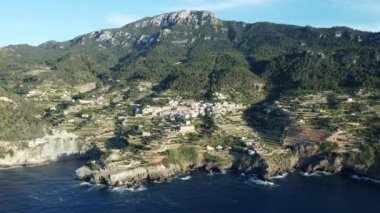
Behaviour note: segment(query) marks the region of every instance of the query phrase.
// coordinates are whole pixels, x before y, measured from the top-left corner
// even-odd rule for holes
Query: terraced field
[[[284,144],[285,146],[289,145],[293,145],[301,143],[307,143],[305,144],[315,143],[319,143],[325,141],[330,135],[330,134],[327,130],[323,129],[318,129],[308,126],[304,126],[306,127],[289,127],[286,132],[286,136],[284,140]]]

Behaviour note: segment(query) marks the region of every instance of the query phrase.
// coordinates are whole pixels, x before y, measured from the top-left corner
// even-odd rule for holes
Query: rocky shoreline
[[[189,162],[185,165],[160,163],[153,165],[140,165],[135,167],[122,169],[108,169],[104,162],[92,162],[76,170],[77,178],[81,181],[86,181],[95,184],[103,184],[111,186],[116,186],[139,187],[144,181],[157,182],[165,182],[169,181],[175,177],[197,169],[204,170],[207,172],[219,171],[223,173],[227,171],[242,172],[249,174],[256,174],[260,179],[267,180],[272,180],[274,177],[298,170],[311,174],[317,172],[326,172],[334,174],[342,174],[348,172],[361,176],[376,179],[380,179],[380,165],[377,163],[368,168],[364,165],[352,164],[342,155],[337,154],[327,155],[321,151],[319,146],[315,144],[313,145],[306,145],[290,147],[284,153],[268,156],[252,156],[240,153],[239,155],[230,151],[229,153],[232,157],[219,162],[211,160],[203,153],[198,162]]]
[[[111,171],[104,170],[98,171],[92,171],[88,166],[84,166],[76,170],[76,174],[79,180],[87,181],[93,184],[105,184],[111,186],[120,186],[135,187],[140,185],[144,181],[161,182],[165,182],[182,173],[181,169],[178,166],[174,165],[167,167],[161,164],[153,166],[141,167],[127,170]]]
[[[327,153],[322,150],[320,144],[300,144],[283,148],[281,152],[268,155],[249,155],[248,153],[238,149],[223,150],[218,152],[222,158],[218,158],[201,149],[197,149],[196,156],[192,159],[186,159],[180,162],[170,162],[164,159],[159,162],[134,163],[133,160],[129,165],[124,165],[124,161],[112,160],[115,156],[110,155],[111,160],[104,157],[104,153],[99,156],[96,146],[89,144],[84,144],[65,132],[57,132],[56,134],[60,136],[68,136],[59,140],[52,140],[53,136],[45,143],[33,147],[7,146],[10,153],[0,160],[0,168],[9,168],[38,165],[61,160],[81,158],[93,159],[75,171],[78,180],[88,182],[92,184],[103,184],[111,186],[116,186],[139,187],[144,181],[157,182],[167,182],[176,177],[194,170],[204,170],[207,172],[219,171],[223,173],[227,171],[242,172],[249,174],[254,174],[264,180],[270,180],[274,177],[288,173],[297,169],[310,174],[316,172],[326,172],[334,174],[350,173],[363,177],[375,179],[380,179],[380,162],[377,158],[371,166],[352,161],[347,155],[338,153]]]

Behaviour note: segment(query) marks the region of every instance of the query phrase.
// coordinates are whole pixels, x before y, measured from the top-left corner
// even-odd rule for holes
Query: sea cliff
[[[79,141],[74,133],[69,133],[63,130],[53,130],[51,134],[48,134],[41,138],[29,141],[11,142],[0,142],[1,153],[0,160],[0,168],[6,168],[22,166],[31,166],[55,161],[78,158],[89,157],[96,155],[96,149],[94,145],[88,142]]]

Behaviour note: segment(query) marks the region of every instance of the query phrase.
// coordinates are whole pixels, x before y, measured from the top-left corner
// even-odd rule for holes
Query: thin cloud
[[[115,26],[122,26],[132,22],[138,20],[138,18],[133,16],[123,15],[125,14],[113,13],[115,14],[111,14],[107,17],[107,21],[110,25]]]
[[[213,0],[196,0],[194,1],[184,0],[181,2],[183,2],[188,5],[187,6],[185,5],[186,9],[201,10],[225,10],[229,9],[242,7],[247,6],[252,6],[263,5],[273,0],[223,0],[219,1]]]

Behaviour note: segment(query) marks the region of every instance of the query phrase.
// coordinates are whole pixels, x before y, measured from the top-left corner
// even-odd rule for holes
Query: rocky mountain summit
[[[214,13],[207,11],[201,11],[183,10],[176,12],[163,14],[156,16],[148,18],[143,19],[133,23],[132,25],[137,28],[146,27],[158,26],[164,29],[166,28],[170,28],[177,24],[191,26],[195,28],[199,28],[201,26],[206,25],[218,25],[223,23],[218,19]],[[124,27],[129,27],[128,25]]]

